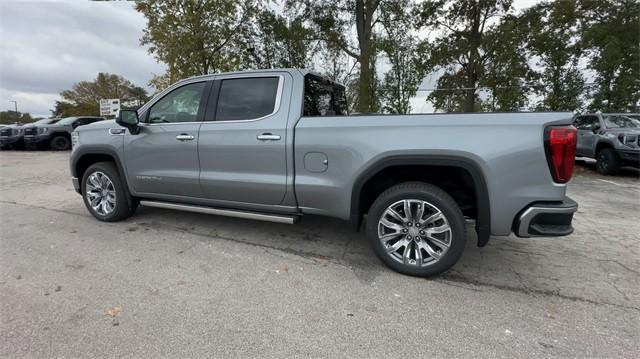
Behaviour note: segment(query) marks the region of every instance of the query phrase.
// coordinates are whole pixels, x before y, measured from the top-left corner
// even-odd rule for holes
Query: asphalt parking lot
[[[617,177],[603,177],[594,173],[592,164],[580,164],[568,192],[581,206],[574,220],[576,232],[567,238],[525,240],[513,238],[493,238],[486,248],[477,248],[471,234],[463,258],[449,273],[438,278],[422,279],[400,275],[383,266],[374,256],[362,234],[353,233],[347,223],[311,215],[293,226],[140,207],[136,215],[125,222],[109,224],[96,221],[85,209],[80,197],[73,191],[68,172],[68,153],[42,152],[0,152],[0,356],[7,357],[175,357],[182,356],[233,357],[470,357],[558,356],[567,357],[640,357],[640,182],[634,170]]]

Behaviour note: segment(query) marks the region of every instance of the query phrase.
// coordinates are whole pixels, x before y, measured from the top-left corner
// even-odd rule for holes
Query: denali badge
[[[150,180],[159,181],[163,179],[161,177],[153,176],[138,175],[137,174],[136,179],[141,180]]]

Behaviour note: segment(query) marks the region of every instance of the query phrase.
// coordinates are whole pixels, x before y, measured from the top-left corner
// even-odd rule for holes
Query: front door
[[[212,200],[274,205],[282,203],[286,190],[286,127],[288,115],[288,96],[283,96],[283,92],[290,94],[291,78],[286,75],[264,73],[245,75],[226,75],[218,76],[212,88],[205,120],[200,127],[198,148],[201,169],[200,182],[205,197]]]
[[[198,142],[198,129],[204,114],[206,96],[207,82],[195,82],[174,89],[152,105],[141,118],[140,129],[139,133],[135,135],[125,132],[124,151],[125,162],[129,181],[137,193],[158,194],[193,197],[202,195],[199,183]]]

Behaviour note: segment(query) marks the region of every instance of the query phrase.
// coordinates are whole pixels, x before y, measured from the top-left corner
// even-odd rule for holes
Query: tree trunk
[[[475,112],[475,108],[476,100],[475,96],[478,79],[478,70],[480,59],[479,49],[482,42],[481,17],[481,11],[478,4],[475,4],[473,10],[473,21],[469,40],[470,40],[469,58],[466,76],[467,81],[465,86],[468,88],[465,90],[464,111],[467,112]]]
[[[359,82],[358,86],[359,90],[358,112],[362,112],[363,113],[371,111],[371,104],[372,100],[371,91],[372,86],[371,85],[371,75],[370,56],[368,55],[368,51],[361,51],[364,49],[361,49],[360,64],[360,71]]]
[[[373,100],[374,96],[373,81],[374,76],[371,63],[375,50],[372,43],[372,38],[373,16],[377,7],[379,6],[379,0],[356,0],[356,24],[357,34],[360,51],[358,61],[360,64],[360,75],[358,85],[359,92],[357,108],[358,112],[373,112]]]

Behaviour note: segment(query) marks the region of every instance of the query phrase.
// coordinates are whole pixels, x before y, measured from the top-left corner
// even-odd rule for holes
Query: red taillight
[[[577,129],[571,125],[564,127],[547,127],[545,135],[545,146],[547,159],[553,179],[556,183],[566,183],[571,179],[574,167],[575,159],[575,151],[577,140]]]

